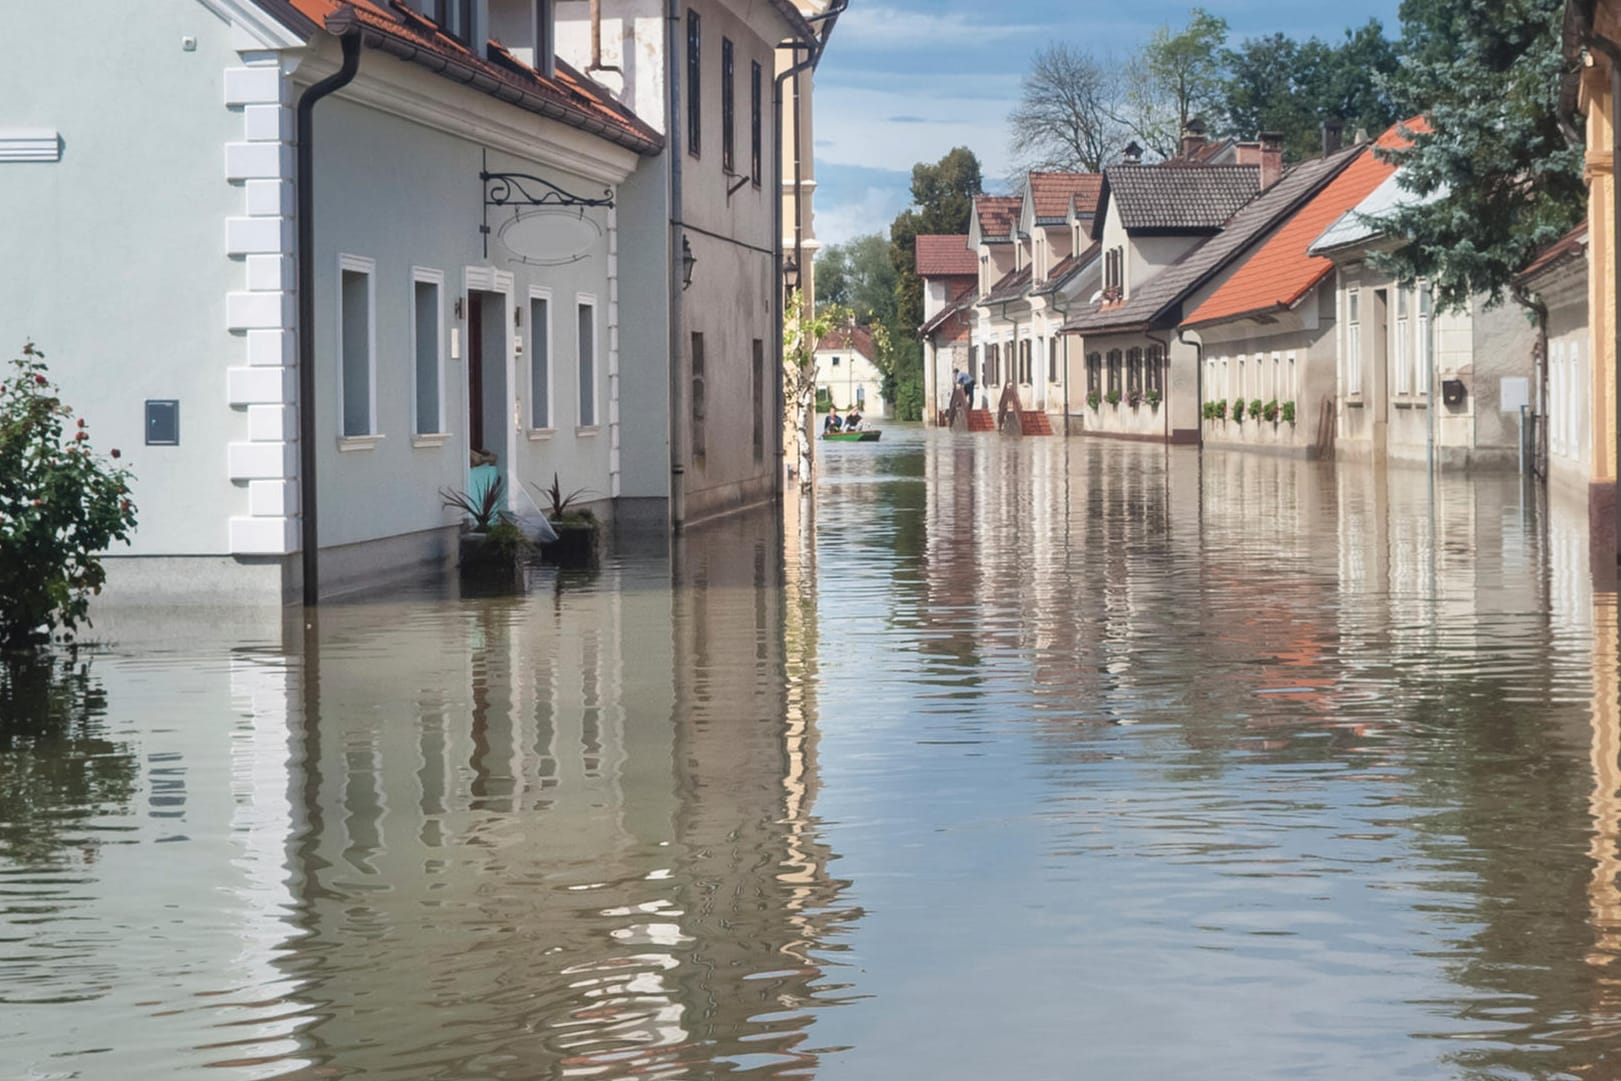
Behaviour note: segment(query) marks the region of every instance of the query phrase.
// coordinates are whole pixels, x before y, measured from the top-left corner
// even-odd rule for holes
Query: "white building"
[[[556,474],[566,488],[587,488],[602,517],[664,526],[770,499],[777,486],[776,239],[771,70],[779,41],[814,37],[788,0],[756,6],[721,0],[684,7],[682,48],[668,46],[664,5],[607,2],[623,102],[610,93],[614,72],[580,73],[591,58],[587,5],[539,0],[178,0],[160,5],[84,0],[77,14],[87,49],[108,62],[71,72],[46,48],[14,48],[0,76],[0,200],[7,208],[7,264],[0,271],[0,323],[38,341],[71,403],[134,468],[141,528],[109,565],[111,594],[201,603],[295,599],[310,568],[324,594],[451,554],[459,524],[438,493],[482,486],[471,451],[487,452],[519,510]],[[47,42],[61,34],[56,5],[22,5],[7,20],[12,42]],[[664,99],[680,70],[681,101]],[[314,119],[298,132],[301,102]]]
[[[825,398],[833,409],[842,413],[854,408],[868,416],[888,416],[889,406],[882,394],[882,374],[877,366],[878,353],[870,333],[864,327],[857,326],[830,332],[818,342],[814,354],[817,394],[819,401]]]
[[[1592,384],[1588,348],[1588,288],[1589,262],[1586,223],[1543,252],[1519,279],[1547,308],[1547,348],[1546,385],[1541,391],[1543,423],[1537,446],[1551,491],[1587,503],[1593,476],[1592,420],[1588,391]]]

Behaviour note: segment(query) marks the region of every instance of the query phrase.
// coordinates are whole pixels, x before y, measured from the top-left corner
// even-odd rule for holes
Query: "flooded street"
[[[315,616],[203,623],[171,614],[110,613],[93,657],[16,672],[0,697],[0,1077],[21,1079],[742,1077],[991,1079],[1612,1078],[1621,1075],[1621,753],[1615,594],[1592,584],[1583,512],[1551,508],[1509,476],[1429,483],[1424,473],[1094,441],[960,436],[895,427],[879,443],[829,446],[815,515],[733,519],[693,530],[674,552],[621,551],[588,576],[539,570],[526,597],[461,600],[437,585],[323,607]]]

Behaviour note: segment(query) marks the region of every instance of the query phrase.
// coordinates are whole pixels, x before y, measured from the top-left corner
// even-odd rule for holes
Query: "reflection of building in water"
[[[283,963],[322,1015],[302,1032],[312,1062],[394,1076],[696,1076],[729,1056],[787,1053],[810,1019],[780,1012],[811,1000],[819,969],[812,955],[834,893],[807,806],[814,789],[809,715],[786,723],[782,545],[774,522],[745,518],[689,533],[673,558],[674,599],[666,581],[610,566],[592,585],[569,585],[550,595],[449,607],[324,609],[311,646],[303,778],[294,784],[306,823],[293,845],[304,935]]]
[[[1591,850],[1590,917],[1594,942],[1587,959],[1592,968],[1593,998],[1588,1015],[1606,1022],[1609,1049],[1577,1071],[1578,1075],[1609,1079],[1621,1073],[1621,992],[1621,679],[1617,679],[1621,642],[1617,624],[1617,596],[1613,593],[1594,593],[1592,609],[1593,668],[1591,701],[1593,790],[1590,806],[1594,824]]]

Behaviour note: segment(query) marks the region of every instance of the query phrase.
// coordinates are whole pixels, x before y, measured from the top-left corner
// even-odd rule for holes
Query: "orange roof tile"
[[[475,75],[474,83],[495,97],[603,137],[642,154],[657,154],[663,147],[663,137],[596,84],[560,61],[556,66],[556,76],[550,79],[523,63],[496,42],[490,42],[487,57],[444,33],[430,20],[407,8],[399,8],[380,0],[280,0],[319,27],[338,33],[358,23],[364,43],[407,58],[420,51],[435,58],[430,66],[440,68],[444,60]]]
[[[1584,221],[1571,230],[1558,240],[1541,251],[1536,257],[1517,277],[1523,280],[1533,278],[1572,257],[1585,254],[1588,235],[1588,223]]]
[[[1182,322],[1184,326],[1208,324],[1249,315],[1291,308],[1327,277],[1335,265],[1328,257],[1308,255],[1308,247],[1334,222],[1351,210],[1395,172],[1395,165],[1379,160],[1374,148],[1395,149],[1408,145],[1399,123],[1360,153],[1356,160],[1285,222],[1276,233],[1237,268],[1236,272]],[[1417,130],[1417,123],[1406,122],[1408,130]]]
[[[976,254],[967,247],[968,236],[964,234],[922,234],[916,236],[915,259],[916,274],[923,277],[978,276],[978,262]]]

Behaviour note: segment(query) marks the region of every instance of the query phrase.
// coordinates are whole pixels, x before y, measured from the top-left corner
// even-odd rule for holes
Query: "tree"
[[[935,164],[919,163],[914,166],[911,188],[914,204],[895,218],[890,231],[890,259],[896,274],[896,326],[904,333],[915,337],[915,330],[922,322],[922,284],[915,271],[915,239],[917,235],[967,233],[972,216],[974,198],[983,193],[982,171],[977,157],[965,146],[950,151]]]
[[[1167,25],[1157,28],[1144,48],[1140,62],[1130,66],[1142,75],[1128,92],[1128,103],[1138,137],[1160,156],[1171,157],[1178,151],[1181,135],[1189,120],[1200,115],[1212,127],[1221,128],[1223,119],[1219,113],[1224,82],[1224,47],[1229,27],[1225,20],[1200,8],[1193,8],[1187,26],[1174,34]]]
[[[1430,131],[1415,134],[1409,149],[1389,152],[1386,157],[1402,166],[1402,186],[1418,197],[1381,220],[1383,228],[1409,242],[1381,260],[1404,280],[1427,278],[1441,307],[1460,310],[1478,293],[1497,305],[1511,289],[1513,277],[1542,249],[1579,222],[1586,208],[1582,147],[1567,139],[1557,115],[1559,87],[1565,66],[1560,47],[1564,0],[1503,0],[1489,5],[1467,0],[1403,0],[1405,62],[1389,80],[1389,88],[1402,108],[1425,114]]]
[[[892,322],[895,316],[897,275],[890,258],[889,243],[882,235],[874,233],[856,237],[846,242],[829,246],[820,253],[816,263],[817,305],[834,304],[851,309],[860,322]]]
[[[1119,117],[1122,94],[1118,65],[1060,41],[1037,51],[1023,80],[1020,100],[1009,115],[1011,156],[1021,171],[1097,172],[1117,158],[1130,136],[1130,129]]]
[[[90,595],[99,591],[106,577],[99,555],[115,541],[127,541],[137,521],[128,493],[132,474],[95,456],[85,420],[69,425],[73,410],[62,402],[47,375],[42,353],[28,342],[0,388],[0,651],[26,649],[44,643],[57,626],[70,632],[86,617]]]
[[[814,455],[814,407],[816,391],[815,349],[818,342],[835,327],[853,322],[852,313],[838,305],[826,305],[813,312],[802,292],[795,289],[786,304],[783,325],[783,388],[787,422],[795,432],[796,454],[796,471],[802,490],[813,485]]]
[[[1284,136],[1286,158],[1297,161],[1320,153],[1322,123],[1329,121],[1341,122],[1348,137],[1359,128],[1377,136],[1398,118],[1389,93],[1380,86],[1399,64],[1395,46],[1385,37],[1378,20],[1371,20],[1360,29],[1347,32],[1337,47],[1314,37],[1301,43],[1280,34],[1247,39],[1225,53],[1220,112],[1224,115],[1226,133],[1241,138],[1253,138],[1261,132],[1278,132]]]

